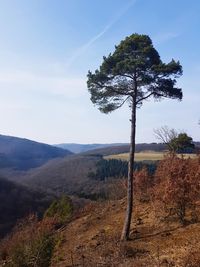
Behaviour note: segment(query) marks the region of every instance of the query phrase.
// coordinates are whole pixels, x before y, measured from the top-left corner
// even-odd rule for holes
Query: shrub
[[[26,219],[21,222],[15,229],[13,233],[7,239],[3,240],[0,246],[1,260],[4,261],[3,266],[10,267],[46,267],[50,266],[51,258],[55,244],[54,231],[54,220],[50,219],[45,219],[39,222],[36,217],[33,215]]]
[[[189,159],[179,158],[174,155],[170,155],[160,162],[155,175],[155,184],[153,192],[154,197],[161,203],[166,210],[171,211],[173,210],[178,217],[181,223],[185,223],[186,210],[189,208],[194,210],[196,206],[196,201],[200,199],[200,157],[196,159]]]
[[[58,224],[63,224],[68,220],[71,218],[73,211],[73,207],[71,199],[68,196],[64,195],[59,199],[54,201],[46,211],[44,215],[44,218],[56,218]]]
[[[134,172],[134,188],[135,194],[138,200],[142,202],[144,201],[148,201],[149,199],[149,190],[152,185],[152,178],[149,174],[147,168],[148,167],[143,167],[141,170],[137,171]]]

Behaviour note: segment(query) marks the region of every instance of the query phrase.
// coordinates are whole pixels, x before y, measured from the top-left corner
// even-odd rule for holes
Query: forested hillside
[[[116,146],[112,146],[112,144],[108,147],[100,148],[92,150],[85,152],[87,154],[93,155],[97,154],[105,156],[114,154],[118,154],[125,153],[129,152],[130,148],[130,147],[128,144]],[[135,152],[148,151],[153,151],[160,152],[166,150],[166,146],[165,144],[157,143],[149,143],[151,144],[145,143],[139,143],[141,144],[136,144]]]
[[[29,186],[35,188],[40,188],[44,190],[47,190],[54,193],[58,195],[62,194],[63,192],[69,194],[75,194],[77,195],[82,192],[89,192],[93,189],[90,187],[94,185],[94,180],[91,186],[90,178],[88,177],[88,173],[94,170],[97,162],[99,161],[100,157],[96,156],[76,156],[66,157],[67,158],[53,160],[38,168],[31,170],[24,175],[19,180]]]
[[[69,143],[65,143],[61,144],[58,144],[54,146],[61,148],[66,149],[74,153],[80,153],[96,149],[104,148],[109,147],[118,146],[116,147],[127,145],[126,143],[119,143],[103,144],[85,144]]]
[[[0,168],[9,168],[19,170],[26,170],[40,166],[49,160],[55,158],[63,157],[73,154],[70,151],[59,148],[54,147],[46,144],[40,143],[26,139],[8,136],[0,135]]]
[[[109,153],[110,154],[114,154],[111,152],[118,153],[123,153],[128,152],[129,148],[129,144],[127,143],[120,143],[100,144],[84,144],[68,143],[64,143],[62,144],[58,144],[54,146],[69,150],[74,153],[82,153],[86,152],[91,153],[89,152],[95,153],[96,152],[101,154],[105,154]],[[145,150],[162,151],[166,149],[166,145],[165,144],[157,143],[140,143],[136,144],[136,152],[140,152]]]
[[[11,229],[15,224],[17,220],[26,216],[31,213],[35,213],[41,216],[42,214],[49,205],[54,196],[45,194],[41,192],[32,190],[26,187],[7,180],[3,178],[0,178],[0,219],[0,238]]]

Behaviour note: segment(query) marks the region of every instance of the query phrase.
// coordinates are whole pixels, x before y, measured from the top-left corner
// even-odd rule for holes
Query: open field
[[[145,161],[143,160],[151,161],[162,160],[166,154],[166,152],[161,152],[149,151],[145,151],[143,152],[135,153],[135,161]],[[120,153],[122,154],[118,154],[106,156],[103,158],[108,159],[118,159],[127,161],[129,158],[129,153]],[[195,158],[196,156],[196,154],[185,154],[181,154],[178,156],[182,157],[182,155],[183,155],[184,158],[189,158],[187,157]]]

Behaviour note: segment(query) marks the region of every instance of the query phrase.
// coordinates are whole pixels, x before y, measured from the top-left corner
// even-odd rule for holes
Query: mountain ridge
[[[128,143],[107,143],[103,144],[97,143],[88,144],[72,143],[63,143],[59,144],[55,144],[54,146],[61,148],[66,149],[72,152],[77,154],[80,153],[86,152],[91,150],[103,148],[109,147],[118,146],[128,145]]]
[[[70,151],[59,148],[46,144],[34,141],[25,138],[13,137],[15,136],[0,135],[0,168],[9,168],[19,170],[27,170],[33,168],[38,167],[42,165],[49,160],[55,158],[60,158],[74,154]]]

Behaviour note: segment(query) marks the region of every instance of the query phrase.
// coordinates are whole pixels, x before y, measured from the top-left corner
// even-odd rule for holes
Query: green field
[[[162,160],[166,154],[166,152],[162,152],[146,151],[147,152],[143,152],[135,153],[135,161],[151,161]],[[115,159],[126,160],[126,162],[129,158],[129,153],[121,153],[123,154],[118,154],[106,156],[103,158],[108,159]],[[187,157],[195,158],[196,156],[196,154],[182,154],[178,157],[184,156],[184,158],[189,158]]]

